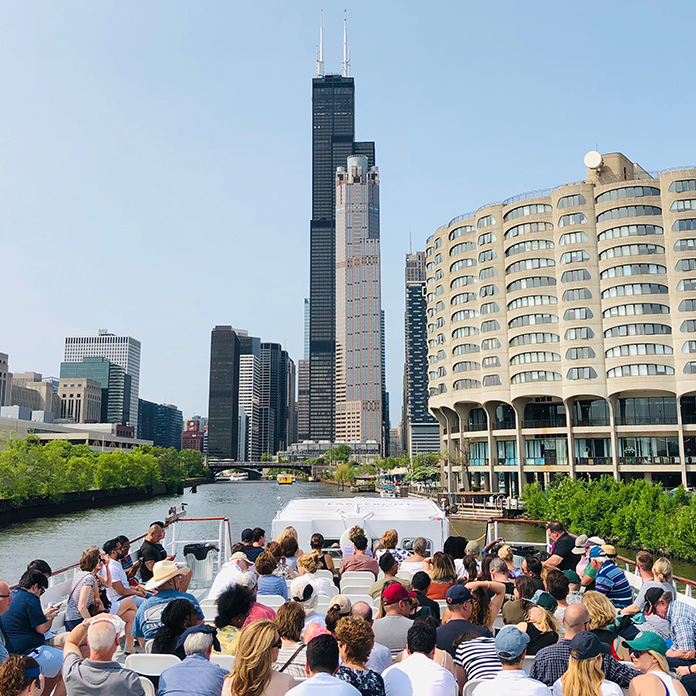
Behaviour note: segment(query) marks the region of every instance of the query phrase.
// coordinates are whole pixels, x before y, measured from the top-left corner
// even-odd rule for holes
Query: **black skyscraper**
[[[240,343],[237,335],[230,326],[216,326],[211,335],[211,354],[209,400],[208,445],[208,453],[211,458],[230,459],[237,459],[238,447],[238,413],[239,391]]]
[[[327,75],[313,79],[312,99],[313,105],[313,169],[312,218],[310,228],[310,356],[309,434],[311,439],[332,441],[334,434],[334,381],[335,331],[335,177],[337,167],[346,165],[347,158],[354,154],[366,155],[370,167],[375,165],[374,142],[354,142],[354,78],[335,75]]]

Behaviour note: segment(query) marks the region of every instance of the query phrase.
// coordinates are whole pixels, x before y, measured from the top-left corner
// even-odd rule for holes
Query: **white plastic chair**
[[[199,604],[201,607],[206,606],[217,606],[217,600],[215,599],[204,599],[199,601]]]
[[[321,613],[325,615],[328,610],[331,598],[327,597],[323,595],[319,595],[318,597],[317,610],[316,608],[317,613]]]
[[[472,696],[474,689],[481,683],[486,680],[477,679],[473,679],[467,681],[462,691],[462,696]]]
[[[354,584],[346,584],[341,586],[341,594],[346,595],[362,595],[367,594],[367,591],[370,585]]]
[[[148,654],[152,654],[152,648],[154,643],[154,639],[150,639],[146,641],[145,646],[145,653]]]
[[[348,577],[347,579],[345,576],[340,580],[341,593],[345,594],[344,587],[349,586],[359,586],[365,588],[369,587],[371,585],[375,582],[374,576],[371,573],[369,577],[353,578]]]
[[[378,600],[373,599],[370,595],[364,594],[357,593],[353,594],[345,594],[351,602],[353,604],[360,601],[368,603],[375,610],[378,606]]]
[[[210,658],[211,662],[216,664],[229,671],[232,672],[234,668],[235,657],[231,655],[223,654],[225,655],[217,655],[213,654]]]
[[[339,593],[338,588],[336,588],[336,586],[332,584],[329,590],[331,598],[337,596]]]
[[[318,569],[315,574],[319,577],[325,577],[331,579],[333,579],[333,573],[330,571],[326,569]]]
[[[257,594],[257,601],[261,604],[269,607],[276,610],[281,606],[287,601],[283,596],[275,594]]]
[[[436,601],[440,608],[440,612],[442,617],[442,613],[447,607],[448,606],[446,600],[442,599],[435,600]]]
[[[152,682],[146,677],[141,676],[140,681],[145,694],[145,696],[156,696],[156,691],[154,686]]]
[[[411,571],[405,570],[401,570],[397,572],[396,577],[399,578],[403,579],[409,582],[410,584],[413,574]]]
[[[202,605],[201,609],[204,615],[204,621],[209,622],[214,621],[217,615],[217,606],[213,605]]]
[[[137,653],[126,656],[125,666],[140,675],[145,676],[159,676],[166,668],[179,663],[180,659],[177,656],[168,654],[153,654]]]
[[[369,579],[371,584],[375,581],[374,574],[369,571],[345,571],[342,576],[342,580],[347,579],[353,580],[358,579]]]

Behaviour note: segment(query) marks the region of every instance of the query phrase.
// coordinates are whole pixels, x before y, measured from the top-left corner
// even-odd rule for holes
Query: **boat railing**
[[[183,549],[188,544],[195,543],[214,544],[217,550],[213,568],[217,572],[229,556],[229,550],[233,544],[231,534],[230,521],[228,517],[202,517],[194,518],[184,517],[176,521],[181,523],[190,522],[217,522],[218,526],[217,537],[207,539],[199,538],[201,537],[190,539],[178,537],[176,524],[171,525],[172,531],[172,537],[167,548],[172,555],[176,555],[179,549]]]

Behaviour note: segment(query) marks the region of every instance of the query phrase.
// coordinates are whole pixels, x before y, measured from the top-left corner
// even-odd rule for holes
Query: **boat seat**
[[[287,600],[282,596],[277,594],[257,594],[257,601],[261,604],[269,607],[276,610],[281,606],[286,603]]]
[[[523,669],[527,675],[529,675],[531,671],[532,665],[534,661],[535,656],[525,656],[525,658],[523,664]]]
[[[179,663],[180,659],[176,655],[164,654],[153,654],[137,653],[126,656],[125,664],[126,668],[130,669],[142,676],[160,676],[163,671],[168,667]]]
[[[332,572],[326,569],[318,569],[315,574],[319,577],[325,577],[330,579],[333,580],[333,576],[334,577]]]
[[[213,622],[217,615],[217,606],[213,605],[202,605],[201,609],[204,615],[204,622]]]
[[[363,601],[367,603],[375,609],[378,607],[378,601],[374,599],[368,594],[363,594],[358,593],[354,594],[345,594],[351,602],[353,604],[360,601]]]
[[[156,696],[156,690],[152,682],[146,677],[140,676],[140,680],[145,696]]]
[[[338,589],[335,585],[331,585],[330,590],[330,598],[337,596],[339,593]]]
[[[350,579],[352,581],[356,579],[366,581],[368,578],[371,585],[375,581],[374,574],[369,571],[345,571],[341,577],[341,580],[346,580]]]
[[[225,654],[219,655],[212,654],[210,658],[210,662],[214,663],[231,672],[232,672],[234,668],[235,656]]]
[[[366,594],[369,587],[369,585],[356,584],[350,583],[352,584],[342,584],[341,589],[341,594],[346,595],[362,595]]]
[[[374,577],[371,573],[369,578],[365,577],[357,578],[343,577],[340,582],[341,592],[345,595],[344,587],[349,586],[356,586],[366,588],[370,587],[375,581]]]
[[[204,600],[199,600],[199,604],[201,607],[208,606],[217,606],[217,600],[209,599],[202,599]]]
[[[475,688],[481,683],[486,680],[478,679],[473,679],[466,682],[462,691],[462,696],[472,696]]]
[[[318,601],[316,610],[318,614],[319,613],[326,614],[329,608],[330,598],[324,595],[318,595]]]

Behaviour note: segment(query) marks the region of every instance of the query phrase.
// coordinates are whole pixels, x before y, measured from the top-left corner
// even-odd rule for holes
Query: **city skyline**
[[[93,334],[102,325],[118,334],[137,336],[143,346],[140,394],[178,405],[187,414],[206,413],[209,328],[222,323],[247,327],[250,333],[282,344],[296,362],[302,355],[303,299],[309,292],[307,220],[311,187],[309,82],[314,72],[320,5],[312,2],[297,11],[275,2],[233,10],[215,2],[195,11],[183,3],[168,3],[166,11],[126,3],[58,8],[47,3],[5,8],[2,86],[13,97],[1,107],[5,126],[0,138],[7,160],[1,176],[7,202],[0,213],[5,257],[0,292],[21,298],[11,304],[0,347],[12,357],[12,371],[58,372],[63,337]],[[691,73],[688,29],[696,15],[693,6],[682,6],[677,24],[646,6],[619,2],[604,10],[600,22],[590,9],[550,6],[537,12],[506,2],[497,8],[449,3],[432,11],[410,3],[374,8],[358,1],[347,8],[353,75],[358,82],[356,135],[378,142],[380,168],[386,184],[382,191],[383,306],[387,319],[387,375],[393,424],[398,423],[403,365],[403,257],[411,228],[417,251],[440,224],[486,201],[584,177],[581,159],[587,150],[624,151],[649,171],[696,161],[696,153],[681,131],[693,112],[694,96],[679,89]],[[80,267],[82,291],[59,303],[26,270],[44,262],[49,268]],[[341,72],[343,7],[324,14],[326,73]],[[603,49],[609,36],[612,45],[651,46],[651,61],[639,71],[629,71],[624,52]],[[283,77],[275,92],[282,109],[258,108],[269,92],[262,75],[277,73],[281,65]],[[272,171],[284,180],[269,200],[262,184]],[[264,26],[265,50],[259,53],[252,29]],[[651,109],[640,99],[650,91]],[[463,49],[460,32],[469,36]]]

